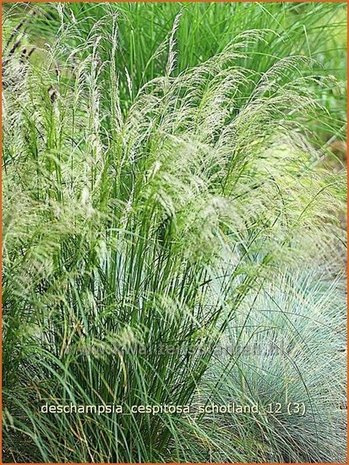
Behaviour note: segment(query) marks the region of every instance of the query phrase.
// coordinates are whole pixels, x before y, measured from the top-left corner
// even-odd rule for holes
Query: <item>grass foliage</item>
[[[323,111],[320,97],[328,84],[325,77],[319,81],[314,57],[292,53],[284,36],[264,26],[277,20],[276,12],[286,18],[286,5],[272,5],[259,24],[238,21],[252,6],[239,5],[237,18],[216,20],[215,13],[234,5],[180,5],[133,5],[72,4],[48,9],[53,21],[60,17],[59,35],[26,65],[11,52],[4,68],[3,123],[4,216],[4,291],[4,436],[7,461],[50,462],[343,461],[345,443],[343,410],[344,386],[343,329],[344,315],[339,262],[345,241],[339,218],[345,199],[344,170],[333,173],[321,167],[325,149],[314,148],[307,137],[310,125]],[[242,403],[303,402],[307,409],[306,415],[206,415],[141,414],[107,415],[43,415],[38,410],[43,403],[148,405],[228,403],[232,399]],[[300,22],[287,32],[296,42],[302,31]],[[43,35],[47,24],[39,14],[37,21]],[[125,29],[132,18],[132,29],[126,34]],[[309,10],[304,22],[314,20]],[[337,13],[335,5],[322,7]],[[203,40],[195,47],[198,31]],[[202,24],[211,32],[203,35]],[[224,355],[217,355],[224,342]]]
[[[35,13],[26,24],[27,38],[40,46],[62,36],[66,57],[70,56],[72,63],[76,64],[79,59],[88,57],[90,52],[84,45],[93,38],[99,28],[102,36],[113,34],[113,17],[117,19],[117,59],[115,63],[123,107],[129,107],[140,88],[154,78],[163,76],[167,60],[167,48],[162,46],[170,36],[173,23],[180,17],[176,34],[176,60],[173,71],[175,75],[204,62],[223,50],[242,33],[248,30],[264,31],[267,46],[262,42],[249,43],[245,54],[235,57],[235,65],[254,70],[256,79],[280,59],[294,55],[302,55],[315,61],[312,71],[303,66],[302,73],[311,73],[323,89],[317,91],[316,97],[326,110],[320,117],[307,122],[322,138],[345,137],[346,108],[345,104],[346,16],[344,3],[335,5],[330,3],[286,4],[201,3],[189,4],[180,2],[155,4],[137,2],[111,5],[107,3],[76,3],[57,6],[48,3],[34,9]],[[28,6],[23,3],[9,7],[9,13],[4,27],[10,29],[19,22],[11,19],[19,12],[20,17],[27,13]],[[239,105],[244,105],[257,81],[251,81],[251,85],[243,86]],[[108,60],[110,53],[110,42],[104,42],[99,51],[101,62]],[[109,92],[103,90],[102,102]],[[34,11],[29,5],[29,12]]]

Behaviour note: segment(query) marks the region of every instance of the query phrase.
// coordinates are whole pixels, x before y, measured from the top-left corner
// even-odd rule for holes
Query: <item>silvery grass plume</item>
[[[46,53],[46,61],[29,67],[25,86],[19,94],[5,88],[6,111],[4,117],[4,349],[5,439],[9,460],[119,462],[196,461],[202,457],[201,444],[215,441],[217,431],[196,425],[190,416],[128,414],[120,416],[39,415],[38,410],[43,403],[106,404],[140,405],[190,404],[211,367],[219,340],[242,310],[245,300],[286,264],[304,266],[305,260],[312,262],[320,244],[327,253],[338,248],[340,229],[336,223],[336,212],[342,208],[343,186],[339,176],[333,177],[317,168],[318,153],[308,145],[302,131],[303,123],[316,104],[308,90],[311,79],[297,75],[298,66],[305,58],[293,56],[282,60],[260,76],[249,98],[242,106],[238,104],[243,87],[257,81],[250,69],[235,66],[235,59],[243,55],[248,63],[248,45],[263,39],[263,31],[247,31],[210,60],[173,77],[174,33],[169,35],[169,61],[163,76],[144,84],[128,109],[123,108],[115,65],[118,53],[115,28],[112,37],[103,37],[97,24],[85,45],[91,53],[83,60],[63,62],[64,35]],[[267,428],[260,440],[264,448],[280,460],[287,456],[269,436]],[[233,460],[232,445],[219,443],[219,454],[213,458]],[[109,46],[109,61],[100,61],[100,48]],[[317,376],[327,378],[326,366]],[[10,392],[13,385],[19,386],[15,396]],[[250,456],[241,451],[238,459]],[[14,449],[15,440],[24,445]],[[159,348],[174,347],[171,352]]]
[[[63,34],[67,53],[69,48],[79,48],[79,58],[87,57],[89,50],[84,49],[86,41],[91,38],[91,31],[98,23],[106,38],[113,28],[111,16],[118,15],[118,58],[115,64],[120,80],[120,94],[124,107],[128,107],[140,87],[154,78],[164,75],[168,60],[168,50],[163,46],[170,25],[179,14],[180,19],[174,39],[175,47],[178,52],[174,72],[176,74],[198,65],[221,51],[235,36],[248,29],[269,30],[265,36],[267,47],[261,41],[248,45],[249,60],[242,57],[236,60],[236,65],[252,69],[258,73],[263,73],[281,58],[300,53],[316,59],[316,64],[312,70],[302,67],[302,72],[314,75],[319,83],[329,72],[335,74],[339,82],[335,80],[320,91],[318,85],[314,86],[317,97],[328,110],[329,114],[307,121],[307,125],[313,128],[322,141],[334,136],[345,138],[345,71],[344,67],[346,18],[344,5],[327,3],[302,5],[289,3],[281,4],[251,4],[248,8],[242,3],[181,4],[155,4],[101,3],[97,5],[81,3],[49,4],[35,7],[41,12],[30,23],[29,32],[34,37],[44,37],[50,40]],[[107,40],[100,51],[102,61],[107,60],[110,50]],[[253,85],[244,87],[241,102],[250,96]]]

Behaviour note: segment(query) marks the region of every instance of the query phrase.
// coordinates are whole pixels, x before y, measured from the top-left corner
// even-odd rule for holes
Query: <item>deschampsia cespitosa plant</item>
[[[315,94],[320,83],[311,74],[312,60],[300,55],[285,56],[260,74],[250,66],[252,44],[266,44],[266,30],[249,30],[238,35],[218,53],[198,65],[176,74],[176,34],[181,18],[178,14],[165,42],[161,43],[153,58],[166,55],[162,76],[153,78],[135,90],[128,75],[129,98],[126,103],[117,65],[118,57],[118,17],[107,15],[93,26],[83,47],[66,40],[72,30],[63,22],[55,42],[41,49],[43,59],[21,65],[19,54],[13,53],[4,71],[5,77],[22,70],[21,81],[3,88],[4,260],[4,439],[8,461],[69,462],[342,461],[345,448],[344,401],[344,368],[338,376],[338,366],[342,366],[344,311],[339,263],[344,241],[339,217],[345,198],[343,171],[331,172],[321,166],[322,151],[313,147],[307,137],[306,122],[317,115],[319,104]],[[197,405],[233,403],[267,405],[271,402],[305,403],[307,415],[247,414],[210,415],[196,411],[186,414],[144,414],[132,411],[132,405]],[[124,415],[41,414],[43,404],[124,405]],[[104,22],[112,22],[111,34],[105,34]],[[257,339],[257,351],[250,346]]]

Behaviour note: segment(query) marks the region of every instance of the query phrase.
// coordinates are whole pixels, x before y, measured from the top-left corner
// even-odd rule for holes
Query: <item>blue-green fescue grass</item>
[[[7,461],[112,462],[315,460],[320,461],[341,459],[345,448],[332,419],[326,430],[323,416],[313,425],[308,416],[287,418],[221,417],[214,419],[189,415],[45,415],[39,411],[41,404],[123,404],[126,412],[133,405],[191,404],[241,393],[251,384],[251,399],[272,400],[285,396],[289,375],[293,402],[306,402],[309,409],[321,409],[324,400],[314,386],[319,383],[326,387],[334,372],[325,362],[336,342],[331,326],[323,324],[325,335],[316,331],[317,312],[324,309],[323,321],[333,315],[333,326],[342,323],[342,315],[332,311],[341,293],[331,284],[328,300],[309,284],[309,326],[300,327],[298,289],[302,281],[279,277],[285,266],[299,271],[341,257],[343,236],[337,216],[345,200],[344,173],[333,174],[321,168],[323,152],[310,147],[303,129],[317,112],[316,88],[321,84],[310,72],[314,63],[308,57],[291,55],[275,61],[262,73],[254,69],[256,47],[268,49],[270,31],[253,29],[234,36],[218,53],[181,72],[176,72],[177,43],[181,17],[177,15],[159,51],[166,57],[161,74],[134,87],[132,74],[126,79],[135,96],[125,101],[118,65],[119,43],[118,16],[106,16],[92,28],[87,41],[71,45],[71,23],[61,29],[58,39],[42,52],[46,59],[20,68],[20,85],[4,87],[4,347],[4,432]],[[288,334],[290,345],[298,333],[319,338],[304,348],[305,357],[298,371],[290,373],[299,356],[296,345],[293,364],[277,353],[263,359],[261,355],[225,356],[219,365],[215,357],[223,338],[230,338],[236,345],[236,324],[255,318],[262,329],[271,317],[281,344]],[[19,71],[15,55],[3,74],[8,81]],[[246,341],[253,334],[244,322],[238,338]],[[311,379],[311,368],[321,354],[323,362]],[[342,400],[342,391],[333,390],[333,401],[337,406]],[[266,345],[270,343],[271,333],[264,331]],[[263,314],[263,298],[271,314]],[[267,397],[263,385],[274,387]],[[293,326],[284,316],[293,313]],[[331,261],[330,273],[339,273]],[[278,374],[278,383],[270,381]]]
[[[223,406],[233,402],[239,405],[258,405],[258,413],[207,415],[197,421],[204,425],[217,425],[218,433],[223,437],[241,452],[248,450],[254,451],[247,460],[266,462],[299,462],[340,461],[344,460],[346,421],[346,306],[344,288],[340,278],[329,282],[326,272],[310,270],[290,270],[286,273],[282,273],[257,293],[252,293],[236,315],[222,341],[220,349],[216,355],[216,361],[207,377],[207,384],[215,387],[207,402]],[[212,444],[213,459],[219,461],[219,453]],[[240,460],[235,450],[235,460]],[[223,426],[224,434],[220,430]]]

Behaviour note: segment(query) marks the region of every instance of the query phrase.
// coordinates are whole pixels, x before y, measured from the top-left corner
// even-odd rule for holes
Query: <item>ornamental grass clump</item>
[[[225,460],[256,462],[301,462],[342,461],[345,448],[346,414],[346,330],[345,325],[346,305],[342,277],[330,282],[326,273],[311,268],[307,270],[293,269],[287,272],[281,271],[276,279],[256,292],[251,293],[235,315],[216,353],[215,359],[205,378],[203,392],[208,406],[207,411],[197,420],[206,432],[214,430],[217,442],[230,443],[232,456],[226,455]],[[235,406],[231,414],[221,415],[211,412],[211,406]],[[221,449],[212,445],[211,452],[214,462],[221,459]],[[239,413],[239,406],[250,406],[247,412]],[[202,455],[202,460],[207,461],[207,455]],[[199,396],[195,402],[203,403]],[[210,394],[206,399],[206,388]]]
[[[277,439],[278,419],[272,425],[253,417],[231,420],[223,415],[212,420],[195,414],[142,414],[132,406],[151,405],[193,405],[198,398],[205,405],[213,396],[224,397],[228,389],[241,394],[250,376],[255,386],[250,397],[263,400],[264,389],[258,387],[257,369],[241,363],[233,352],[225,364],[216,364],[216,354],[223,337],[233,337],[235,325],[256,296],[273,292],[270,282],[278,282],[282,267],[302,268],[323,247],[319,260],[331,253],[341,254],[337,247],[342,233],[334,212],[341,210],[345,191],[340,173],[335,176],[318,167],[319,152],[310,146],[302,130],[307,119],[318,108],[313,93],[314,79],[300,71],[312,62],[302,56],[285,57],[260,74],[249,67],[249,47],[258,42],[267,46],[264,30],[245,31],[208,60],[175,76],[177,17],[162,49],[168,52],[163,74],[141,85],[130,104],[125,105],[119,87],[117,18],[106,17],[92,27],[82,55],[65,41],[65,32],[48,48],[42,51],[46,59],[28,65],[20,88],[4,88],[4,296],[4,430],[7,459],[11,461],[68,462],[255,461],[272,460],[325,460],[341,455],[341,445],[332,448],[334,437],[317,449],[319,438],[336,433],[320,419],[321,437],[317,434],[317,419],[308,436],[308,417],[283,423]],[[123,405],[123,414],[44,414],[40,409],[44,405]],[[280,378],[270,398],[284,392],[286,373],[280,360],[271,354],[270,380],[276,373]],[[305,358],[294,382],[296,393],[307,393],[304,371],[310,366]],[[326,363],[318,368],[317,381],[333,379]],[[103,33],[103,21],[113,21],[112,34]],[[246,86],[252,89],[247,99],[240,100]],[[222,378],[230,380],[224,389],[218,390]],[[292,311],[299,301],[290,293]],[[318,353],[308,346],[309,358]],[[319,401],[315,390],[310,402]],[[266,324],[261,316],[258,325]],[[235,64],[243,59],[245,66]],[[253,363],[264,365],[258,358]]]

